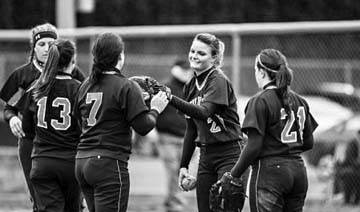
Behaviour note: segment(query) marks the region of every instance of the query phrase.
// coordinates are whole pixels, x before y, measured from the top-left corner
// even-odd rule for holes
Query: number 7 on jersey
[[[90,104],[93,103],[93,104],[90,111],[89,116],[87,119],[88,126],[93,126],[95,125],[97,120],[96,121],[96,116],[99,109],[102,103],[102,99],[103,93],[101,92],[96,92],[94,93],[87,93],[86,100],[86,104]]]

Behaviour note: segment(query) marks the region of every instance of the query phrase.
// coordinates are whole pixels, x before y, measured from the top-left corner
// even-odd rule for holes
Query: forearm
[[[305,138],[304,138],[303,142],[303,146],[302,147],[303,151],[305,151],[309,150],[313,148],[314,140],[312,133],[311,135]]]
[[[169,103],[170,104],[180,111],[189,116],[196,119],[206,119],[212,115],[216,110],[216,105],[212,103],[202,103],[202,105],[198,105],[187,102],[178,97],[174,96],[173,95]]]
[[[159,114],[156,110],[151,110],[148,112],[142,113],[135,117],[130,123],[134,130],[139,134],[143,136],[150,132],[154,127],[155,127],[157,118]]]
[[[180,168],[188,168],[188,166],[190,162],[194,151],[196,146],[195,145],[196,131],[194,127],[193,129],[193,124],[189,119],[187,122],[187,127],[186,132],[184,138],[183,149],[180,164]]]
[[[18,110],[14,107],[7,104],[6,104],[3,112],[4,118],[5,121],[9,123],[10,119],[15,116],[17,116]]]
[[[257,160],[261,151],[262,145],[263,140],[262,142],[263,137],[258,133],[255,133],[253,129],[253,132],[248,134],[249,138],[248,141],[240,155],[240,156],[234,167],[233,167],[231,171],[231,175],[234,177],[241,177],[241,176],[251,164]]]

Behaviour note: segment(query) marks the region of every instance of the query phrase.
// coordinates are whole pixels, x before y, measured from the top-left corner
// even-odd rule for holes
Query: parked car
[[[317,85],[308,87],[309,88],[304,89],[301,93],[305,95],[321,96],[329,99],[340,104],[345,107],[347,107],[351,109],[356,112],[360,112],[360,88],[356,88],[351,84],[347,83],[331,82],[322,82]]]

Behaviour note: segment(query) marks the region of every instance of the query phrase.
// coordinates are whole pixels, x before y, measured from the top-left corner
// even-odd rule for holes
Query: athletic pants
[[[128,170],[127,166],[127,162],[122,161],[106,157],[97,156],[86,158],[76,159],[76,163],[75,168],[76,176],[88,206],[89,212],[126,212],[128,204],[130,183]]]
[[[44,157],[35,157],[32,161],[32,167],[30,175],[30,178],[34,188],[37,201],[37,207],[39,212],[78,212],[80,207],[80,189],[75,177],[75,162],[56,158]]]
[[[252,165],[251,175],[249,189],[250,196],[249,199],[251,212],[299,212],[303,211],[304,203],[308,187],[308,182],[306,169],[303,160],[299,157],[267,157],[259,160]]]
[[[225,172],[230,171],[237,161],[239,157],[241,151],[239,142],[235,141],[231,142],[200,146],[200,155],[198,171],[197,178],[197,185],[196,189],[198,209],[199,212],[210,212],[209,201],[209,191],[212,185],[221,179],[221,178]]]
[[[18,155],[21,167],[23,171],[26,183],[29,192],[30,198],[31,203],[32,201],[33,207],[33,211],[37,211],[36,204],[36,199],[35,197],[33,185],[31,184],[30,177],[30,173],[32,165],[31,155],[33,146],[33,139],[27,138],[21,138],[19,139],[18,140]]]

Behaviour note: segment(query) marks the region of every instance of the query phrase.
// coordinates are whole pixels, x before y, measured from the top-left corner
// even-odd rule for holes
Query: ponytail
[[[98,81],[104,71],[110,71],[114,70],[119,60],[120,59],[125,59],[120,57],[124,50],[124,43],[122,39],[119,35],[112,33],[103,33],[97,38],[92,49],[93,63],[90,75],[90,82],[94,84]]]
[[[89,79],[90,77],[90,82],[94,84],[98,81],[102,73],[102,69],[97,66],[95,62],[94,63],[92,67],[91,73]]]
[[[281,100],[283,106],[287,114],[290,114],[292,103],[290,97],[290,87],[292,80],[293,76],[292,74],[292,70],[288,67],[286,58],[280,51],[273,49],[265,49],[260,52],[256,59],[257,67],[261,68],[267,72],[270,78],[277,88],[277,93]]]
[[[214,62],[215,67],[221,68],[223,64],[223,61],[225,49],[225,45],[222,41],[218,39],[219,45],[218,43],[219,49],[219,50],[215,52],[216,57],[215,64]]]
[[[291,109],[292,105],[290,98],[290,87],[292,79],[292,73],[290,69],[284,64],[281,64],[279,69],[276,74],[275,79],[277,90],[278,93],[281,98],[283,105],[287,114],[289,114]]]
[[[48,94],[55,82],[56,76],[59,72],[61,72],[67,68],[68,68],[70,64],[73,60],[75,53],[75,45],[72,41],[68,40],[57,40],[50,46],[49,51],[49,55],[44,68],[40,76],[33,84],[28,90],[33,92],[32,94],[35,102],[39,100]]]
[[[54,84],[57,73],[58,66],[60,55],[57,45],[52,45],[49,49],[49,55],[43,71],[40,76],[31,87],[29,90],[33,90],[33,97],[35,101],[37,101],[49,93],[49,91],[53,85]]]

